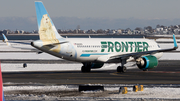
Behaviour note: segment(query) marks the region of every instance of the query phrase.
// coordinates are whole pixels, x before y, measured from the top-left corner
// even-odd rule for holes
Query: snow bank
[[[60,85],[62,86],[4,86],[3,89],[5,91],[11,91],[22,90],[26,91],[24,90],[33,90],[40,91],[38,90],[43,91],[66,91],[79,90],[77,89],[79,88],[70,86],[64,85]]]

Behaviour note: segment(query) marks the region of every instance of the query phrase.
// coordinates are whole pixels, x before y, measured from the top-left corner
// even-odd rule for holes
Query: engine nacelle
[[[86,67],[90,67],[92,69],[100,68],[105,64],[103,63],[84,63],[82,64]]]
[[[136,62],[137,65],[139,69],[145,70],[148,69],[156,68],[158,64],[158,60],[155,56],[149,55],[150,56],[145,56],[141,57],[139,61]]]
[[[105,64],[103,63],[92,63],[90,67],[95,69],[96,68],[100,68]]]

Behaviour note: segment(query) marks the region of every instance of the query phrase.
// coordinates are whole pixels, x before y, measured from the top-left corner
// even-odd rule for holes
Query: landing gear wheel
[[[91,71],[90,67],[88,67],[82,66],[81,71],[84,72],[90,72]]]
[[[117,68],[117,72],[122,72],[122,73],[126,72],[126,67],[124,66],[118,66]]]

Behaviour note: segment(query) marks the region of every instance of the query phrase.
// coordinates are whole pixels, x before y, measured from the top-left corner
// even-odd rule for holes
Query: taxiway
[[[137,68],[129,69],[128,69],[126,73],[117,73],[116,70],[100,70],[96,69],[89,73],[83,73],[80,71],[51,71],[33,72],[7,72],[3,73],[3,82],[26,83],[30,83],[28,82],[35,83],[41,83],[57,85],[66,84],[180,84],[180,64],[179,60],[172,60],[174,61],[168,60],[160,60],[157,68],[147,71],[143,71]]]

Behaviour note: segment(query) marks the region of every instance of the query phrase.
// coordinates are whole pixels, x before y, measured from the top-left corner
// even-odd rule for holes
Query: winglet
[[[178,47],[176,39],[174,34],[173,34],[174,46],[175,49],[179,48]]]
[[[8,40],[4,34],[2,34],[4,39],[4,41],[8,46],[12,46],[11,45],[8,41]]]

